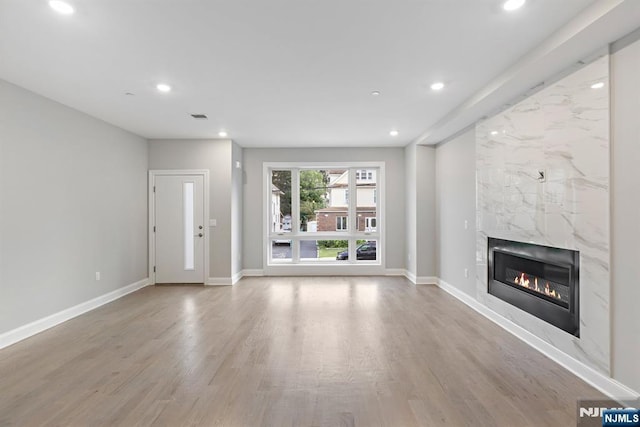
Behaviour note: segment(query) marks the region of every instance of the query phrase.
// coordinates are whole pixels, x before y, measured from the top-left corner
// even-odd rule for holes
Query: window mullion
[[[347,230],[349,237],[349,263],[356,263],[356,251],[357,245],[354,236],[357,232],[357,191],[356,168],[349,168],[348,190],[349,192],[348,211]]]
[[[348,231],[350,235],[357,233],[357,187],[356,183],[355,174],[356,170],[352,168],[349,171],[349,181],[348,186],[350,195],[348,205]]]
[[[292,217],[291,232],[293,236],[299,236],[300,232],[300,169],[296,168],[291,168],[291,187]],[[300,262],[300,241],[297,239],[292,239],[291,243],[292,255],[292,261],[294,264]]]

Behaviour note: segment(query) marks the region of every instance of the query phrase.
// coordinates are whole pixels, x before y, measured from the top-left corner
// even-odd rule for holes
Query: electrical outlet
[[[96,272],[95,275],[95,279],[96,281],[100,281],[101,277],[101,273],[100,272]]]
[[[464,274],[465,278],[469,278],[469,272],[468,268],[465,268],[464,270]]]

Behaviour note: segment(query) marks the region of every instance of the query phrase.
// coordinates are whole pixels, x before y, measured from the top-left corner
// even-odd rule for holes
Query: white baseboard
[[[407,276],[407,270],[400,268],[388,268],[384,270],[384,276],[403,276],[409,278],[410,281],[412,279]],[[261,277],[265,276],[263,269],[244,269],[241,273],[240,278],[245,277]],[[437,278],[422,278],[426,281],[424,282],[434,284],[436,283]]]
[[[416,275],[409,271],[410,270],[405,270],[404,275],[406,278],[414,284],[417,284],[417,279]]]
[[[4,333],[0,335],[0,349],[4,348],[44,331],[73,318],[90,311],[149,285],[149,279],[146,278],[139,281],[77,305]]]
[[[415,285],[421,285],[425,284],[436,285],[439,279],[433,276],[417,276],[408,270],[404,270],[404,276]]]
[[[209,277],[204,285],[215,286],[220,286],[235,285],[245,274],[243,269],[229,277]]]
[[[212,286],[223,286],[232,285],[233,281],[231,277],[209,277],[206,282],[205,285]]]
[[[231,280],[231,284],[234,285],[239,281],[241,280],[244,274],[243,270],[240,271],[232,275]]]
[[[243,277],[260,277],[264,276],[264,270],[262,269],[243,269],[242,272]]]
[[[385,271],[385,275],[388,276],[406,276],[406,270],[401,268],[387,268]]]
[[[613,399],[620,400],[634,400],[640,398],[640,394],[615,380],[595,370],[570,356],[533,334],[488,308],[469,295],[443,280],[438,278],[437,283],[440,288],[501,327],[565,368],[592,386]]]

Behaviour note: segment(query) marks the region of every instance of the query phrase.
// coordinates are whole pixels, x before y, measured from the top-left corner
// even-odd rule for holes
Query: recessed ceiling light
[[[496,135],[500,132],[493,130],[495,131],[491,131],[490,134],[492,135]]]
[[[432,90],[437,91],[442,90],[444,87],[445,86],[443,82],[435,82],[430,86]]]
[[[380,91],[379,91],[375,90],[377,91],[372,91],[371,94],[373,96],[378,96],[380,95]]]
[[[591,86],[592,89],[600,89],[604,87],[604,82],[598,82],[592,85]]]
[[[222,130],[218,132],[218,136],[222,138],[224,138],[228,136],[228,133],[226,131]]]
[[[394,129],[389,132],[390,136],[395,137],[399,135],[399,131]]]
[[[512,11],[516,10],[520,8],[525,4],[526,0],[507,0],[503,5],[503,9],[507,11]]]
[[[170,92],[172,88],[171,87],[170,85],[162,83],[158,84],[157,84],[156,88],[161,92],[166,92],[164,93]]]
[[[57,12],[61,14],[68,15],[69,15],[74,13],[74,8],[69,4],[63,1],[57,0],[53,0],[49,1],[49,6]]]

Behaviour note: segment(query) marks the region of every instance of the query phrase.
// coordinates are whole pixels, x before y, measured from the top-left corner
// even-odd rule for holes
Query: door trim
[[[149,170],[148,175],[148,243],[149,247],[148,270],[149,284],[152,285],[156,283],[156,275],[154,271],[155,261],[155,233],[153,229],[155,222],[155,194],[154,189],[156,176],[174,176],[178,175],[199,176],[203,176],[203,191],[204,219],[205,223],[203,226],[205,231],[204,236],[204,249],[203,253],[204,261],[204,273],[203,284],[206,284],[210,273],[210,238],[211,230],[209,224],[210,199],[209,180],[209,170],[202,169],[196,169],[192,170]]]

